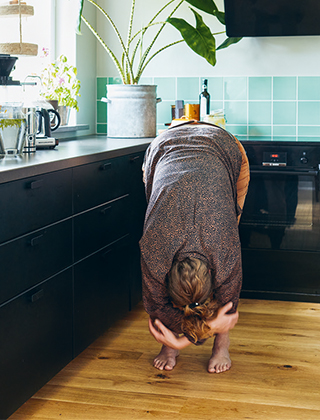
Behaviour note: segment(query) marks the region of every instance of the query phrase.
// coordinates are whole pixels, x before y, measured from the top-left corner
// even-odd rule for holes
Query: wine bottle
[[[202,89],[203,89],[199,96],[200,112],[200,118],[201,122],[203,120],[205,116],[210,114],[210,95],[208,91],[208,80],[206,79],[204,79]]]

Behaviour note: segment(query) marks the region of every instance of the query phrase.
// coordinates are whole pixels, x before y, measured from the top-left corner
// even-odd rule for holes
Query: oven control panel
[[[270,166],[283,167],[287,166],[287,153],[285,152],[278,152],[274,151],[276,152],[263,152],[263,160],[262,165],[265,166]]]

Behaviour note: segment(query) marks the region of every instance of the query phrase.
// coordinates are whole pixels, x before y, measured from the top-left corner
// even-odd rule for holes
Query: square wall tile
[[[247,135],[247,126],[245,125],[238,125],[226,124],[226,129],[231,133],[236,136],[239,135]]]
[[[101,99],[101,98],[106,96],[106,86],[108,83],[108,78],[106,77],[97,77],[97,99]]]
[[[294,135],[279,136],[275,136],[275,134],[272,139],[274,141],[289,141],[293,142],[297,141],[297,137]]]
[[[249,100],[270,100],[272,96],[272,78],[270,77],[249,77],[249,85],[248,94]]]
[[[100,134],[107,134],[107,124],[97,124],[97,133]]]
[[[245,101],[226,101],[225,104],[225,117],[228,124],[247,124],[247,102]]]
[[[189,101],[193,101],[197,102],[199,98],[200,91],[199,90],[199,79],[195,77],[187,77],[183,78],[178,76],[177,81],[177,95],[176,99],[179,100],[184,100],[185,102]]]
[[[298,129],[298,135],[303,136],[320,136],[320,126],[300,126]]]
[[[301,100],[320,100],[320,77],[314,76],[316,77],[298,77],[298,99]]]
[[[264,124],[271,125],[271,102],[267,101],[263,102],[256,101],[254,102],[249,102],[249,116],[248,120],[249,124]]]
[[[153,81],[155,80],[151,77],[141,77],[139,81],[139,84],[142,85],[150,85],[157,84]]]
[[[172,119],[171,111],[171,107],[174,103],[175,102],[168,101],[164,101],[162,102],[157,104],[157,124],[163,124],[170,123]]]
[[[160,78],[162,77],[156,77],[158,78],[154,78],[154,82],[157,86],[157,97],[159,97],[163,100],[168,100],[175,101],[176,91],[176,78],[170,77],[166,77]]]
[[[262,126],[256,125],[249,125],[248,130],[248,134],[251,136],[271,136],[271,124],[270,126],[266,126],[260,125]]]
[[[296,89],[297,81],[296,77],[274,77],[273,80],[273,99],[276,100],[295,100],[296,98]]]
[[[311,141],[320,142],[320,136],[318,137],[315,136],[313,137],[299,136],[298,139],[298,141]]]
[[[97,101],[97,123],[106,123],[107,121],[107,103],[99,101]]]
[[[213,113],[214,111],[223,109],[223,101],[210,101],[210,113]]]
[[[108,80],[108,84],[122,84],[122,79],[119,77],[109,77]]]
[[[296,102],[284,101],[280,101],[278,102],[274,102],[273,105],[273,124],[296,124]]]
[[[224,98],[227,100],[246,100],[247,98],[247,78],[245,77],[225,77],[224,80]]]
[[[296,133],[296,126],[284,125],[274,125],[273,128],[273,135],[276,136],[294,136]]]
[[[223,77],[208,77],[208,91],[210,94],[210,100],[212,101],[216,101],[223,100]]]
[[[311,102],[305,101],[307,102],[298,102],[298,124],[305,125],[320,125],[320,102]]]

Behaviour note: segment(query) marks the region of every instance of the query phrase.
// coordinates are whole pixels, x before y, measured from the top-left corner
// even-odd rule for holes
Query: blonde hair
[[[218,307],[217,301],[213,300],[213,291],[211,273],[206,263],[196,258],[188,257],[181,261],[175,260],[168,275],[168,290],[172,303],[177,307],[184,312],[184,314],[181,326],[182,331],[192,337],[195,342],[210,337],[210,328],[206,321],[216,318]]]

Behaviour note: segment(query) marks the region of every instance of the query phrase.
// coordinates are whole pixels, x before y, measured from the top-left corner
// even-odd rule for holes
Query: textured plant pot
[[[162,100],[156,98],[156,85],[107,85],[107,119],[108,137],[119,138],[147,138],[156,136],[156,104]]]
[[[57,109],[61,119],[60,126],[63,126],[68,125],[70,114],[70,107],[64,106],[58,106],[58,109]]]

